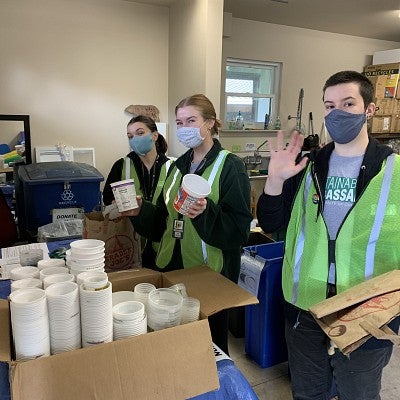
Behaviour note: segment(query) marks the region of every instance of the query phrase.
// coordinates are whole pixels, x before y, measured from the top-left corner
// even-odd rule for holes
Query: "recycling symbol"
[[[74,195],[70,189],[65,189],[61,195],[62,200],[65,201],[71,201],[74,197]]]

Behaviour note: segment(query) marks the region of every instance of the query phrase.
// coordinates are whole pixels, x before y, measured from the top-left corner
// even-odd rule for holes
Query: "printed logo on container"
[[[64,189],[62,192],[60,196],[61,197],[61,201],[58,202],[59,206],[69,206],[76,205],[77,201],[75,200],[74,199],[74,194],[71,189],[71,185],[67,184],[65,186],[64,184]]]
[[[114,235],[105,242],[105,265],[107,269],[111,270],[115,270],[126,269],[127,266],[134,264],[134,244],[131,238],[125,235]]]

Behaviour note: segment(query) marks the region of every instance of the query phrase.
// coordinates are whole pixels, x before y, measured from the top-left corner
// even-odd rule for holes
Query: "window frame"
[[[229,123],[227,114],[228,104],[228,98],[233,96],[255,98],[270,99],[271,103],[271,107],[270,120],[276,120],[276,118],[279,114],[282,67],[282,63],[278,62],[266,61],[251,60],[231,58],[227,58],[225,63],[224,74],[224,118],[223,125],[227,127]],[[247,93],[227,92],[226,87],[226,80],[230,78],[239,80],[241,75],[244,79],[246,77],[246,73],[241,74],[237,72],[228,73],[227,68],[229,66],[249,68],[269,69],[271,74],[271,93],[254,93],[254,91],[259,89],[260,79],[252,80],[258,84],[254,86],[253,93]],[[250,80],[254,74],[249,73],[248,76]]]

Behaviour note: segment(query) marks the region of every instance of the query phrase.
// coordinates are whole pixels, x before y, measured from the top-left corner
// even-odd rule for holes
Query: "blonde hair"
[[[175,108],[175,115],[177,115],[178,109],[188,106],[192,106],[196,108],[200,113],[204,120],[214,120],[215,123],[211,129],[212,136],[218,135],[219,128],[221,127],[221,122],[216,118],[216,114],[215,109],[211,101],[203,94],[196,94],[185,98],[181,100]]]

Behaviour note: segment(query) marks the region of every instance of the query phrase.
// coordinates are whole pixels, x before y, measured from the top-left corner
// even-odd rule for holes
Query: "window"
[[[273,122],[279,111],[280,75],[282,66],[281,63],[231,59],[227,59],[225,81],[225,124],[227,128],[232,120],[234,121],[239,112],[242,115],[244,123],[252,123],[257,128],[264,128],[266,113]]]

